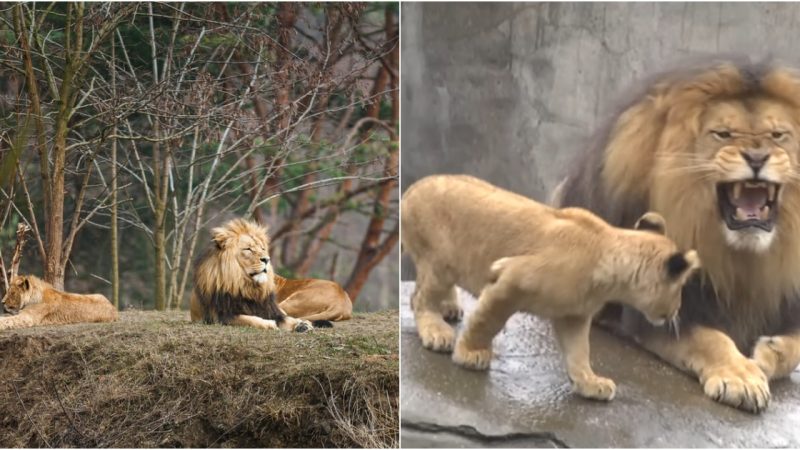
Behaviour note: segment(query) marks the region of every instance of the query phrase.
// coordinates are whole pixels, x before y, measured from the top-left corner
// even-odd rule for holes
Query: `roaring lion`
[[[212,230],[213,243],[195,267],[195,284],[190,305],[191,321],[248,326],[269,329],[305,331],[314,327],[332,327],[330,320],[345,320],[351,318],[352,304],[346,293],[334,282],[314,279],[298,280],[288,280],[275,274],[269,256],[269,240],[266,227],[241,219],[234,219],[223,226]]]
[[[410,186],[401,199],[402,247],[411,255],[417,270],[416,290],[412,302],[418,332],[424,347],[437,351],[453,351],[453,362],[471,369],[488,369],[492,356],[492,340],[513,313],[521,311],[551,319],[575,392],[582,396],[602,400],[612,400],[616,389],[613,380],[595,375],[589,363],[589,335],[592,318],[610,301],[618,301],[640,310],[654,324],[672,323],[680,307],[682,286],[699,265],[696,251],[680,252],[672,241],[664,236],[664,221],[657,213],[646,213],[636,224],[637,230],[614,228],[586,210],[577,208],[555,209],[469,176],[429,176]],[[460,317],[454,285],[458,285],[475,295],[480,294],[477,307],[457,341],[453,328],[444,320]]]
[[[31,327],[45,325],[56,325],[97,322],[109,322],[116,321],[118,317],[117,309],[112,305],[106,297],[100,294],[90,294],[86,295],[63,292],[55,289],[52,285],[32,275],[20,275],[14,277],[10,282],[10,286],[2,301],[4,311],[12,316],[0,317],[0,330]]]
[[[668,235],[681,247],[697,248],[704,270],[684,288],[684,301],[679,315],[683,330],[678,339],[648,325],[637,312],[623,309],[619,328],[635,337],[642,345],[673,365],[697,375],[706,395],[720,402],[752,412],[764,411],[770,399],[769,380],[785,377],[800,363],[800,174],[798,170],[800,124],[800,74],[778,65],[726,61],[658,77],[640,97],[616,116],[610,129],[600,135],[597,146],[589,147],[555,195],[558,206],[581,206],[597,213],[615,226],[630,226],[644,210],[661,213],[669,225]]]

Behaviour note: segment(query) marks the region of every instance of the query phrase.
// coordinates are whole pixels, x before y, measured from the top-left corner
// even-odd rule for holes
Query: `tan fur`
[[[587,211],[579,208],[554,209],[469,176],[431,176],[418,181],[406,191],[401,204],[402,245],[414,260],[417,271],[417,287],[412,300],[418,332],[425,347],[437,351],[451,351],[456,337],[453,328],[445,322],[443,313],[451,310],[455,299],[454,285],[458,285],[475,295],[480,294],[477,308],[455,344],[453,361],[468,368],[487,369],[491,359],[491,341],[514,312],[523,311],[551,319],[565,358],[568,373],[577,393],[585,397],[608,400],[614,397],[615,387],[612,381],[595,375],[589,364],[589,331],[592,317],[609,301],[614,300],[633,306],[654,321],[670,321],[676,314],[681,302],[681,288],[699,263],[695,251],[679,254],[674,243],[659,233],[614,228]],[[668,274],[666,261],[676,255],[686,260],[686,268],[671,278]],[[664,223],[656,213],[642,217],[642,225],[663,230]]]
[[[329,280],[311,279],[288,279],[275,275],[275,285],[278,304],[288,315],[302,318],[308,320],[321,320],[340,321],[352,319],[352,302],[347,294],[338,283]]]
[[[289,280],[276,275],[269,260],[269,240],[266,228],[242,219],[235,219],[212,231],[214,243],[195,269],[195,287],[190,304],[191,321],[224,322],[228,320],[210,298],[215,293],[224,293],[238,298],[249,299],[256,303],[257,309],[265,311],[272,315],[283,313],[288,317],[277,324],[273,317],[260,317],[256,314],[238,314],[230,319],[229,324],[271,329],[276,328],[299,331],[310,329],[312,320],[345,320],[351,317],[352,305],[346,293],[335,283],[322,280]]]
[[[708,328],[683,335],[679,342],[664,340],[656,332],[639,335],[645,346],[677,366],[696,372],[708,395],[724,403],[752,411],[761,411],[770,399],[767,378],[785,377],[800,361],[800,339],[796,336],[768,336],[781,331],[781,310],[784,299],[798,300],[800,281],[800,178],[797,170],[800,132],[800,76],[781,67],[740,67],[728,62],[708,68],[664,77],[618,117],[602,150],[602,159],[585,166],[602,167],[597,177],[589,170],[574,177],[557,191],[566,204],[582,206],[601,213],[613,223],[624,225],[637,210],[646,209],[660,212],[671,226],[668,235],[682,248],[696,248],[703,262],[705,283],[712,285],[719,304],[720,324],[727,334]],[[717,202],[716,184],[752,178],[752,173],[741,153],[750,149],[763,151],[770,156],[761,172],[763,178],[780,184],[778,218],[772,235],[746,240],[743,235],[724,231]],[[719,396],[718,383],[739,387]],[[751,349],[756,344],[753,362],[738,349]],[[733,136],[721,139],[713,130],[729,130]],[[781,363],[772,362],[776,351],[786,359]],[[758,364],[767,373],[753,374]],[[771,137],[773,131],[785,132],[780,138]],[[587,153],[585,162],[596,155]]]
[[[112,322],[117,320],[118,312],[105,296],[98,294],[80,294],[68,293],[57,290],[51,285],[32,275],[21,275],[15,277],[11,280],[9,288],[2,301],[5,311],[15,315],[0,317],[0,330],[31,327],[35,326],[98,322]]]

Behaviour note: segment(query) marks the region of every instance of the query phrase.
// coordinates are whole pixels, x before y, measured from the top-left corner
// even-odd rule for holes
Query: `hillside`
[[[0,374],[0,447],[319,447],[396,446],[398,441],[398,316],[396,311],[356,315],[350,322],[335,323],[335,328],[300,334],[189,323],[187,312],[123,312],[118,323],[42,327],[0,333]]]

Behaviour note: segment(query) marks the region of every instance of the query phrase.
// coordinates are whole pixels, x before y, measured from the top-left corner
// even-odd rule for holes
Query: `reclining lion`
[[[9,288],[2,301],[4,311],[12,316],[0,317],[0,330],[31,327],[45,325],[57,325],[90,322],[112,322],[118,319],[117,309],[112,305],[106,297],[100,294],[77,294],[60,291],[56,289],[51,285],[33,275],[20,275],[12,278]]]
[[[192,321],[248,326],[269,329],[281,329],[297,331],[305,331],[314,327],[331,327],[331,320],[346,320],[352,317],[352,301],[339,285],[331,281],[311,279],[297,280],[286,279],[275,274],[269,255],[269,238],[265,227],[243,219],[235,219],[213,230],[213,242],[195,267],[195,284],[191,299],[190,308]]]

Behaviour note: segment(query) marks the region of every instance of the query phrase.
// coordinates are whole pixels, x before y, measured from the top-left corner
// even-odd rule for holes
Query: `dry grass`
[[[0,447],[390,447],[398,444],[398,317],[396,312],[363,314],[329,329],[303,334],[277,333],[234,327],[211,326],[189,323],[185,313],[125,312],[117,324],[91,324],[36,328],[0,333],[1,374],[0,393]]]

